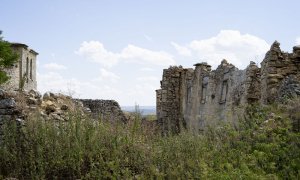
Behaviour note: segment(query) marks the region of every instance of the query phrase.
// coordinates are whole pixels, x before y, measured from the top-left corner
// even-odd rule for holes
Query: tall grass
[[[33,117],[22,126],[12,121],[5,123],[2,127],[2,133],[0,149],[0,179],[8,177],[23,179],[152,179],[186,179],[190,178],[209,179],[275,179],[279,178],[290,179],[299,179],[300,169],[300,136],[298,132],[291,131],[290,119],[276,115],[269,118],[270,109],[257,106],[248,108],[248,113],[240,124],[240,128],[235,128],[225,123],[215,127],[207,128],[203,133],[198,135],[187,132],[174,136],[163,137],[151,130],[146,126],[142,126],[138,114],[135,119],[125,124],[113,124],[103,121],[95,121],[80,115],[71,115],[68,122],[43,121],[37,117]]]

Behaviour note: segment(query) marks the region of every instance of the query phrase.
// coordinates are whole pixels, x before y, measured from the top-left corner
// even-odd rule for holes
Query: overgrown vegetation
[[[263,107],[258,105],[248,106],[244,121],[240,122],[239,127],[234,127],[225,123],[221,124],[217,127],[210,127],[201,134],[193,134],[185,132],[175,136],[162,137],[157,133],[145,126],[141,126],[138,113],[135,119],[127,124],[111,124],[101,121],[94,121],[80,115],[73,115],[68,122],[41,121],[38,117],[31,118],[24,126],[11,121],[4,124],[0,148],[0,178],[11,177],[23,179],[74,179],[78,178],[87,179],[127,179],[131,178],[138,179],[188,179],[192,178],[207,179],[300,179],[300,135],[298,131],[292,131],[291,121],[284,106],[275,106]]]
[[[9,76],[7,74],[4,70],[5,68],[9,68],[17,61],[18,55],[14,52],[13,52],[11,48],[11,44],[8,42],[3,40],[2,33],[2,31],[0,31],[0,84],[2,84],[8,81],[9,80]]]

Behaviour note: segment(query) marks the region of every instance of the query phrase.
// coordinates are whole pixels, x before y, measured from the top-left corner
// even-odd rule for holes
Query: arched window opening
[[[30,79],[32,80],[33,79],[32,76],[32,58],[30,61]]]
[[[224,80],[222,84],[221,95],[220,104],[227,102],[226,101],[228,90],[228,80]]]
[[[201,87],[201,103],[204,104],[206,103],[207,89],[209,78],[210,77],[205,77],[200,81]]]
[[[27,56],[26,63],[26,75],[25,73],[27,83],[28,83],[28,79],[29,69],[29,60]]]

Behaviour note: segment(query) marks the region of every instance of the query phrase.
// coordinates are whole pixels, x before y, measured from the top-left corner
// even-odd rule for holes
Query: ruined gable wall
[[[186,121],[188,129],[192,129],[197,131],[202,130],[204,126],[208,125],[212,125],[220,121],[232,120],[234,115],[233,110],[232,110],[235,105],[235,93],[233,93],[236,89],[240,89],[244,92],[241,93],[243,99],[245,88],[242,87],[246,78],[246,71],[241,71],[236,68],[231,64],[224,60],[221,64],[216,70],[212,71],[210,70],[210,66],[203,63],[197,64],[189,87],[187,85],[188,92],[187,96],[191,99],[186,101],[186,110],[184,113],[184,120]]]
[[[234,123],[243,116],[244,108],[247,104],[258,102],[269,104],[279,100],[285,97],[300,96],[300,46],[295,46],[292,53],[282,52],[277,41],[275,41],[266,55],[262,63],[260,68],[253,62],[244,70],[239,70],[224,59],[216,70],[211,71],[210,66],[205,63],[197,63],[195,69],[187,69],[180,67],[172,67],[164,70],[163,79],[161,82],[161,89],[157,91],[159,96],[158,99],[161,101],[157,110],[157,116],[163,126],[163,131],[166,132],[171,129],[174,132],[179,132],[182,124],[186,128],[198,131],[209,125],[213,125],[221,121],[232,121]]]
[[[23,48],[22,51],[22,66],[21,64],[22,70],[22,74],[21,78],[25,76],[26,76],[26,81],[23,88],[24,88],[25,91],[28,91],[32,89],[35,90],[37,89],[36,71],[36,54],[31,51],[31,50],[27,48]],[[27,58],[28,60],[28,70],[27,67]],[[32,61],[32,66],[30,65],[31,63]]]
[[[17,53],[19,57],[17,61],[12,67],[4,69],[10,77],[10,78],[11,79],[0,87],[6,90],[13,91],[19,90],[21,85],[21,82],[24,76],[26,76],[27,80],[26,79],[23,88],[23,90],[28,91],[37,89],[36,70],[36,57],[37,53],[34,51],[30,49],[24,44],[13,43],[12,46],[13,51]],[[27,57],[28,59],[28,73],[27,70]]]
[[[168,132],[170,130],[173,132],[179,132],[181,127],[183,126],[196,131],[203,129],[204,126],[211,125],[220,121],[236,119],[239,117],[232,118],[236,115],[235,105],[247,100],[246,93],[249,88],[246,81],[250,74],[250,70],[239,70],[225,60],[224,60],[216,70],[212,71],[211,70],[210,66],[205,63],[200,63],[195,65],[195,69],[185,69],[181,67],[173,67],[164,70],[163,77],[161,84],[162,89],[157,91],[157,99],[162,101],[158,103],[157,114],[158,119],[164,132]],[[238,98],[236,91],[240,91]],[[253,65],[248,69],[253,70]]]

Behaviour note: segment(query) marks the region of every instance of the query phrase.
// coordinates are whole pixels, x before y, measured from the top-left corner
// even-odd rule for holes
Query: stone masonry
[[[10,80],[6,83],[0,86],[4,89],[11,91],[15,90],[19,90],[21,89],[26,91],[35,90],[37,89],[36,70],[36,57],[38,53],[31,49],[29,49],[27,45],[19,43],[11,43],[11,46],[14,51],[15,52],[19,55],[19,59],[17,61],[12,67],[5,69],[5,70],[8,74],[10,76]]]
[[[1,134],[1,128],[2,124],[6,121],[9,121],[13,119],[17,121],[21,122],[23,117],[21,111],[17,108],[17,104],[15,98],[10,95],[9,93],[2,89],[0,89],[0,136]]]
[[[270,51],[268,51],[264,59],[261,64],[261,68],[262,76],[261,80],[262,88],[262,95],[261,99],[263,103],[269,103],[273,102],[276,98],[279,90],[282,83],[286,82],[285,79],[294,79],[294,81],[299,82],[300,70],[300,46],[295,46],[293,49],[293,53],[281,52],[280,45],[276,40],[271,47]],[[286,86],[289,84],[285,84]]]
[[[88,109],[88,111],[90,111],[93,118],[112,122],[116,122],[120,121],[122,122],[126,122],[126,118],[118,103],[119,102],[117,102],[113,100],[101,100],[83,99],[76,100],[82,102],[84,107]]]
[[[288,97],[300,95],[300,46],[295,46],[292,53],[282,52],[279,44],[276,40],[270,48],[261,64],[261,69],[252,61],[245,70],[240,70],[225,60],[223,60],[216,70],[211,70],[211,66],[206,63],[199,63],[194,65],[196,69],[179,67],[174,66],[164,70],[160,89],[156,91],[157,95],[157,117],[163,133],[178,133],[183,128],[200,131],[207,125],[212,125],[221,121],[232,121],[234,124],[243,114],[245,105],[257,102],[268,104],[281,99],[285,96]]]

